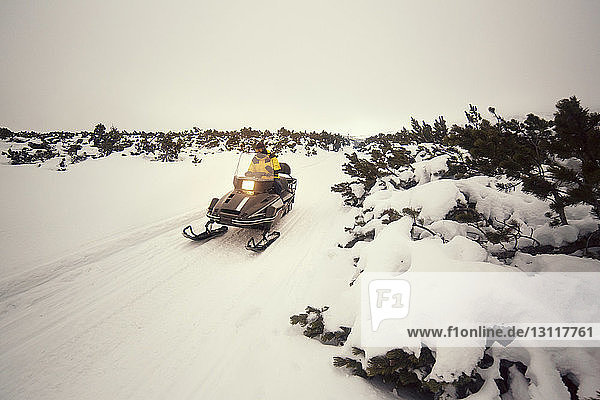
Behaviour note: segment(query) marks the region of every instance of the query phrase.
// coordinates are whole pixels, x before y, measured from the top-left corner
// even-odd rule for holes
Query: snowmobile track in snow
[[[324,397],[334,398],[349,387],[363,398],[379,398],[371,388],[331,367],[329,359],[338,349],[322,346],[305,338],[287,323],[290,315],[302,310],[313,299],[306,297],[315,290],[315,276],[329,268],[327,254],[337,247],[333,238],[343,230],[339,196],[330,192],[329,187],[340,180],[339,164],[342,156],[337,154],[326,157],[327,169],[317,162],[296,168],[302,181],[293,210],[274,227],[282,236],[262,254],[249,252],[243,248],[249,237],[261,232],[233,228],[223,236],[204,243],[194,243],[180,236],[181,226],[205,223],[204,210],[196,210],[105,240],[54,261],[3,279],[0,286],[0,397],[8,399],[43,398],[47,399],[260,398],[290,398],[298,383],[324,378],[327,382],[322,389]]]

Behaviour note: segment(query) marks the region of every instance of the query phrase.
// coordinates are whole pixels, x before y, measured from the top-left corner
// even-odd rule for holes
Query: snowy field
[[[289,316],[303,309],[309,302],[330,303],[347,285],[348,255],[336,246],[348,217],[338,195],[330,192],[330,185],[341,180],[342,154],[326,153],[310,158],[298,155],[279,157],[290,164],[299,184],[294,210],[276,226],[283,236],[263,254],[252,254],[243,248],[251,233],[232,228],[226,236],[201,244],[188,241],[179,234],[187,223],[202,227],[206,207],[212,196],[219,196],[230,188],[235,155],[223,153],[206,157],[200,165],[183,162],[167,164],[116,155],[79,164],[62,173],[32,166],[0,166],[0,178],[3,183],[1,241],[3,258],[0,285],[0,399],[222,398],[329,398],[381,398],[388,395],[330,365],[339,349],[308,340],[289,324]]]
[[[521,192],[503,193],[494,189],[492,178],[480,177],[458,180],[438,179],[446,159],[438,157],[414,163],[408,177],[419,184],[405,191],[379,185],[368,193],[363,209],[344,207],[339,195],[330,191],[331,185],[346,180],[340,167],[345,160],[343,153],[324,152],[312,157],[284,153],[279,160],[289,163],[299,183],[294,210],[275,227],[283,235],[261,255],[243,249],[248,239],[259,232],[230,229],[226,235],[202,244],[183,239],[181,229],[190,222],[200,232],[210,199],[229,190],[238,156],[228,152],[206,155],[200,164],[152,162],[142,157],[111,156],[71,165],[66,172],[55,171],[56,159],[38,167],[0,165],[2,222],[0,240],[3,261],[0,267],[0,399],[160,399],[206,399],[399,398],[388,391],[332,365],[333,356],[351,356],[351,346],[360,346],[359,297],[358,285],[348,286],[362,272],[447,271],[600,271],[599,261],[566,255],[518,255],[507,266],[474,242],[466,226],[444,218],[453,206],[468,197],[478,212],[500,219],[515,218],[539,243],[559,245],[598,226],[584,205],[567,210],[572,225],[551,229],[544,215],[547,204]],[[489,349],[495,364],[485,369],[477,367],[485,348],[434,348],[436,359],[429,378],[451,383],[462,373],[479,372],[485,381],[480,391],[467,399],[498,399],[499,359],[523,362],[529,368],[525,375],[513,366],[510,370],[510,389],[501,400],[570,399],[561,375],[569,373],[579,382],[579,393],[591,397],[600,386],[600,353],[595,349]],[[289,325],[289,318],[308,306],[330,306],[325,319],[326,328],[334,332],[340,325],[354,328],[345,347],[326,346],[302,336],[300,329]],[[424,225],[446,239],[423,232],[417,241],[411,233],[412,219],[406,216],[389,223],[384,210],[418,209]],[[586,301],[572,289],[557,308],[565,318],[577,311],[586,315]],[[374,241],[360,241],[348,250],[337,245],[374,229]],[[529,307],[536,293],[529,293],[514,306],[516,313]],[[383,353],[388,349],[365,349],[369,358]],[[486,307],[483,298],[471,311]],[[600,318],[600,307],[587,314]],[[530,245],[529,238],[518,245]],[[355,225],[358,216],[364,223]]]

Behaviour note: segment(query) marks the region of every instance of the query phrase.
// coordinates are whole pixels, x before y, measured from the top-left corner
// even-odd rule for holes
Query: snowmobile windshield
[[[235,175],[236,177],[244,180],[267,181],[274,181],[274,171],[273,164],[269,155],[260,153],[242,153],[239,158]]]

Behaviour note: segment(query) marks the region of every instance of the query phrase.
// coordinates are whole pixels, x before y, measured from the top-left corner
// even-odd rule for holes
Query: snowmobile
[[[246,244],[246,249],[256,252],[261,252],[271,245],[281,234],[276,231],[270,232],[271,228],[285,215],[291,210],[294,202],[297,183],[297,179],[291,176],[291,170],[288,164],[280,163],[281,170],[277,179],[273,176],[257,176],[243,168],[253,156],[243,152],[239,157],[233,181],[233,189],[220,198],[213,198],[208,208],[207,215],[209,219],[205,226],[205,232],[195,234],[190,224],[183,229],[183,236],[191,240],[203,242],[225,234],[228,230],[228,226],[262,230],[262,238],[256,242],[253,236]],[[213,229],[213,224],[222,225]]]

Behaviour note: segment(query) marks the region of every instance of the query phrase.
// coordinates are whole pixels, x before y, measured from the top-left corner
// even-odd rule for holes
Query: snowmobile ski
[[[248,242],[246,246],[247,250],[253,251],[258,253],[263,251],[267,248],[276,240],[281,236],[280,232],[275,231],[271,233],[264,232],[261,240],[257,244],[254,239],[255,238],[251,238]]]
[[[228,226],[222,226],[216,229],[211,229],[212,221],[209,221],[205,226],[205,231],[201,233],[197,234],[192,229],[191,225],[189,225],[184,228],[182,233],[184,237],[194,241],[205,241],[213,238],[222,235],[228,231]]]

